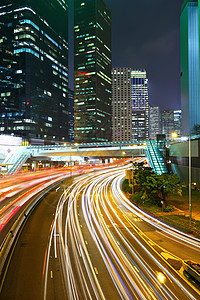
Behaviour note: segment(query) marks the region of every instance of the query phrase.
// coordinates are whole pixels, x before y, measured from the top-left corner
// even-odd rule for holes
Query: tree
[[[192,133],[196,135],[200,135],[200,124],[195,124],[192,130]]]
[[[147,167],[145,167],[143,163],[141,164],[142,163],[135,165],[134,178],[137,185],[139,185],[140,189],[139,192],[139,196],[141,196],[142,203],[143,202],[147,202],[145,201],[151,200],[152,193],[155,189],[151,187],[153,187],[155,183],[154,180],[154,176],[156,175],[152,170],[151,168]]]
[[[149,201],[157,202],[160,206],[161,201],[164,201],[164,205],[165,207],[166,197],[170,194],[177,194],[181,195],[182,191],[179,177],[176,174],[172,175],[166,174],[158,175],[153,172],[151,168],[146,167],[142,164],[134,164],[135,169],[134,172],[134,178],[136,182],[139,186],[140,188],[139,193],[136,197],[140,196],[142,201],[142,202]]]
[[[139,186],[144,186],[146,181],[146,178],[154,174],[154,173],[151,168],[147,167],[144,166],[142,162],[142,166],[141,164],[134,165],[135,168],[134,173],[134,178],[137,184],[141,185]]]

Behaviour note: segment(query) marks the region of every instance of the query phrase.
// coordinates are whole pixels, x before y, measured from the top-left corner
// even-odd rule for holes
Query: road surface
[[[74,178],[73,184],[65,183],[56,191],[52,191],[40,204],[27,222],[18,240],[9,265],[0,297],[2,299],[123,299],[200,299],[200,292],[183,276],[182,259],[200,260],[200,245],[199,240],[195,239],[165,225],[141,211],[127,200],[120,189],[120,184],[124,174],[124,166],[111,169],[93,172]]]

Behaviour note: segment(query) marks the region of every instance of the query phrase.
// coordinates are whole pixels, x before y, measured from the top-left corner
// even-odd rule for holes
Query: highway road
[[[200,292],[183,276],[182,259],[189,259],[200,262],[200,244],[199,240],[186,235],[162,223],[143,212],[129,202],[121,191],[120,186],[125,171],[124,167],[116,167],[82,175],[74,178],[73,183],[67,181],[61,185],[59,189],[50,192],[38,206],[27,221],[22,231],[10,260],[2,290],[0,295],[0,299],[116,299],[200,299]]]

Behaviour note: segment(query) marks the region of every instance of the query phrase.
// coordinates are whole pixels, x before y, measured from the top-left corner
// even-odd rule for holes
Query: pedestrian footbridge
[[[160,156],[151,157],[156,151],[150,151],[151,143],[150,146],[148,141],[138,143],[127,142],[95,143],[89,143],[81,144],[73,143],[62,145],[53,145],[31,146],[19,146],[17,151],[10,151],[9,155],[5,159],[1,164],[3,166],[7,165],[8,173],[13,173],[19,170],[28,158],[34,159],[38,158],[65,157],[66,155],[66,160],[71,160],[71,157],[81,157],[100,158],[104,159],[109,158],[146,157],[147,155],[151,167],[154,169],[156,165],[155,160],[158,160],[158,163],[160,163]],[[161,174],[163,171],[161,169]]]

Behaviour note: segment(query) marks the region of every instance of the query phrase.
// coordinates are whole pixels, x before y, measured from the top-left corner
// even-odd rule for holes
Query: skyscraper
[[[112,130],[112,135],[113,141],[132,141],[132,104],[131,81],[131,68],[113,68],[112,71],[112,125],[113,123]]]
[[[132,124],[133,140],[143,140],[147,138],[148,138],[149,124],[149,113],[148,92],[148,81],[147,77],[146,70],[142,69],[134,69],[131,74],[132,80]]]
[[[49,0],[17,0],[13,1],[9,0],[2,0],[0,10],[0,85],[1,89],[0,94],[0,132],[5,133],[14,134],[28,138],[34,137],[51,140],[68,140],[68,0],[57,1]]]
[[[182,111],[180,110],[174,110],[174,131],[180,136],[182,133],[181,127],[182,123]]]
[[[75,127],[74,137],[76,142],[94,142],[107,141],[111,140],[111,116],[112,112],[111,103],[111,12],[105,0],[88,0],[90,1],[74,0],[74,30],[75,34],[74,39],[74,66],[75,74],[74,87],[75,91],[74,95],[75,103],[74,107]]]
[[[157,134],[161,134],[162,129],[161,128],[161,112],[159,107],[150,107],[149,116],[149,137],[156,140]]]
[[[121,68],[113,68],[112,73],[112,110],[113,132],[113,141],[122,141],[143,140],[148,138],[148,80],[146,76],[146,71],[141,69]]]
[[[199,70],[200,69],[199,62],[199,33],[200,35],[199,26],[199,15],[198,0],[185,0],[182,6],[181,11],[180,25],[181,35],[181,95],[182,117],[182,126],[183,134],[186,135],[190,134],[195,124],[200,124],[200,104],[199,85],[200,81]]]
[[[162,111],[162,134],[165,134],[166,135],[166,139],[171,139],[172,135],[172,134],[174,131],[175,130],[174,125],[174,111],[172,110],[166,110]]]
[[[68,95],[68,124],[69,140],[70,142],[74,142],[74,91],[73,91],[70,89],[69,88]]]

